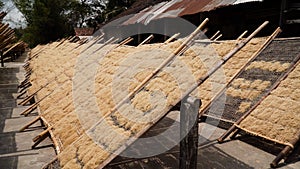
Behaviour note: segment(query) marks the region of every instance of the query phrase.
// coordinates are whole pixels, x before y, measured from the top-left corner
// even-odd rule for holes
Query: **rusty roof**
[[[95,29],[93,28],[74,28],[74,30],[76,34],[76,36],[92,36],[95,31]]]
[[[175,17],[179,17],[187,15],[195,14],[200,12],[204,12],[214,10],[218,8],[244,3],[253,2],[261,2],[264,0],[172,0],[168,2],[162,2],[156,5],[148,7],[136,14],[132,17],[124,22],[123,21],[123,25],[126,25],[138,23],[142,23],[146,25],[151,21],[155,19],[165,18],[168,17],[170,18]]]

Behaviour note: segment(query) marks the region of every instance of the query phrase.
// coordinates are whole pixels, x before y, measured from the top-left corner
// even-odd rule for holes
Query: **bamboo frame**
[[[239,72],[236,73],[222,89],[211,99],[210,104],[207,104],[200,113],[200,116],[206,116],[208,115],[204,114],[210,107],[212,102],[213,102],[219,98],[226,90],[229,86],[234,80],[237,77],[241,74],[250,63],[251,62],[256,58],[257,58],[260,53],[282,32],[282,30],[278,27],[272,34],[264,43],[261,47],[260,49],[259,49],[250,57],[245,65],[243,65]]]
[[[280,142],[274,139],[268,138],[264,136],[244,129],[239,127],[239,124],[249,116],[261,103],[266,98],[270,95],[273,90],[277,88],[280,84],[296,67],[296,66],[300,64],[300,55],[298,55],[293,61],[291,65],[286,73],[280,76],[280,77],[275,83],[259,101],[249,110],[233,125],[219,138],[216,140],[220,143],[222,143],[232,132],[234,137],[240,129],[248,133],[253,134],[262,138],[264,138],[273,142],[281,144],[286,145],[286,146],[278,155],[272,162],[270,165],[272,167],[277,167],[279,162],[285,157],[293,150],[295,145],[299,142],[300,137],[300,133],[299,132],[298,139],[293,140],[288,144]]]
[[[295,69],[296,66],[300,63],[299,58],[300,60],[300,55],[298,55],[293,61],[287,72],[279,77],[279,78],[269,90],[264,94],[260,100],[245,113],[234,125],[230,127],[230,129],[225,132],[219,139],[218,137],[218,142],[221,143],[231,134],[244,119],[250,115],[255,108],[259,106],[262,101],[269,95],[270,95],[273,90],[286,78],[291,71]]]

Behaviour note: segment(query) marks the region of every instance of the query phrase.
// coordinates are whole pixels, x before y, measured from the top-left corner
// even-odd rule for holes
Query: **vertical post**
[[[1,63],[1,67],[4,67],[4,63],[3,52],[4,51],[0,50],[0,55]]]
[[[182,169],[197,169],[197,165],[198,143],[198,125],[199,109],[201,104],[200,100],[190,96],[186,96],[181,103],[180,118],[180,135],[182,140],[180,143],[180,159],[179,168]]]

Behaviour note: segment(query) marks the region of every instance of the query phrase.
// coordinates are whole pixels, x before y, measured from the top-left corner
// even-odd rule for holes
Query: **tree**
[[[69,36],[74,34],[74,27],[82,27],[87,26],[96,28],[98,24],[108,20],[122,12],[132,5],[135,0],[14,0],[15,4],[23,14],[27,22],[27,28],[22,30],[23,34],[22,39],[30,45],[30,47],[34,47],[38,44],[43,44],[48,43],[64,37]]]
[[[76,6],[80,2],[76,0],[34,0],[30,1],[26,0],[15,0],[16,5],[23,14],[27,22],[27,27],[23,30],[23,34],[22,39],[30,45],[30,47],[34,47],[38,44],[43,44],[48,43],[52,41],[56,41],[58,39],[69,36],[74,34],[74,30],[73,27],[77,21],[69,17],[72,12],[72,7]]]
[[[105,18],[106,20],[110,20],[110,19],[124,11],[133,4],[136,0],[108,0],[106,4],[105,13],[104,11]]]
[[[2,8],[4,4],[2,3],[4,2],[0,1],[0,10]]]

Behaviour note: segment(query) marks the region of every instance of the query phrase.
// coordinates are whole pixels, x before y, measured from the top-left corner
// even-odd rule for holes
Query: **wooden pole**
[[[178,34],[175,34],[163,43],[167,43],[166,44],[171,42],[179,36],[180,36],[180,33],[176,33]]]
[[[250,115],[255,108],[259,106],[264,99],[280,84],[282,80],[283,80],[288,76],[290,72],[294,70],[296,66],[300,63],[299,58],[300,60],[300,55],[298,55],[293,61],[291,65],[286,73],[280,76],[280,77],[270,89],[263,95],[259,101],[244,114],[236,123],[232,126],[219,138],[218,137],[218,142],[221,143],[233,132],[242,121]]]
[[[213,102],[219,98],[226,90],[236,77],[240,75],[250,63],[251,62],[269,45],[272,41],[273,40],[282,32],[280,28],[278,27],[273,33],[264,43],[260,49],[258,50],[250,57],[245,65],[243,65],[239,72],[236,73],[222,89],[218,94],[213,97],[210,102]],[[209,109],[210,105],[211,104],[207,104],[204,108],[200,113],[200,116],[203,116],[205,112]]]
[[[22,132],[26,130],[26,129],[41,119],[41,117],[39,116],[37,117],[33,120],[27,124],[18,131]]]
[[[52,131],[53,126],[48,126],[48,128],[42,132],[37,136],[33,138],[33,141],[36,142],[42,138],[43,138],[43,136],[47,134],[51,129]]]
[[[295,139],[290,142],[293,146],[293,147],[290,146],[286,146],[276,157],[272,162],[270,165],[272,167],[270,168],[274,168],[278,167],[278,163],[283,159],[289,155],[292,151],[297,143],[298,143],[300,138],[300,134],[298,134],[298,138]]]
[[[143,42],[138,45],[138,47],[150,42],[154,37],[154,36],[152,33],[150,36],[146,38]]]
[[[219,30],[209,39],[212,40],[217,37],[220,32],[220,30]]]
[[[237,41],[240,41],[248,32],[248,30],[244,31],[237,39]]]
[[[180,157],[179,168],[182,169],[197,169],[198,146],[198,117],[199,107],[201,106],[201,102],[200,100],[193,97],[188,96],[187,98],[183,99],[181,104],[180,119],[180,138],[183,138],[180,143]]]
[[[133,42],[133,38],[131,37],[129,37],[127,38],[118,45],[120,46],[125,45],[131,42],[132,40]]]
[[[216,41],[220,39],[223,35],[221,33],[218,37],[213,40],[214,41]]]

